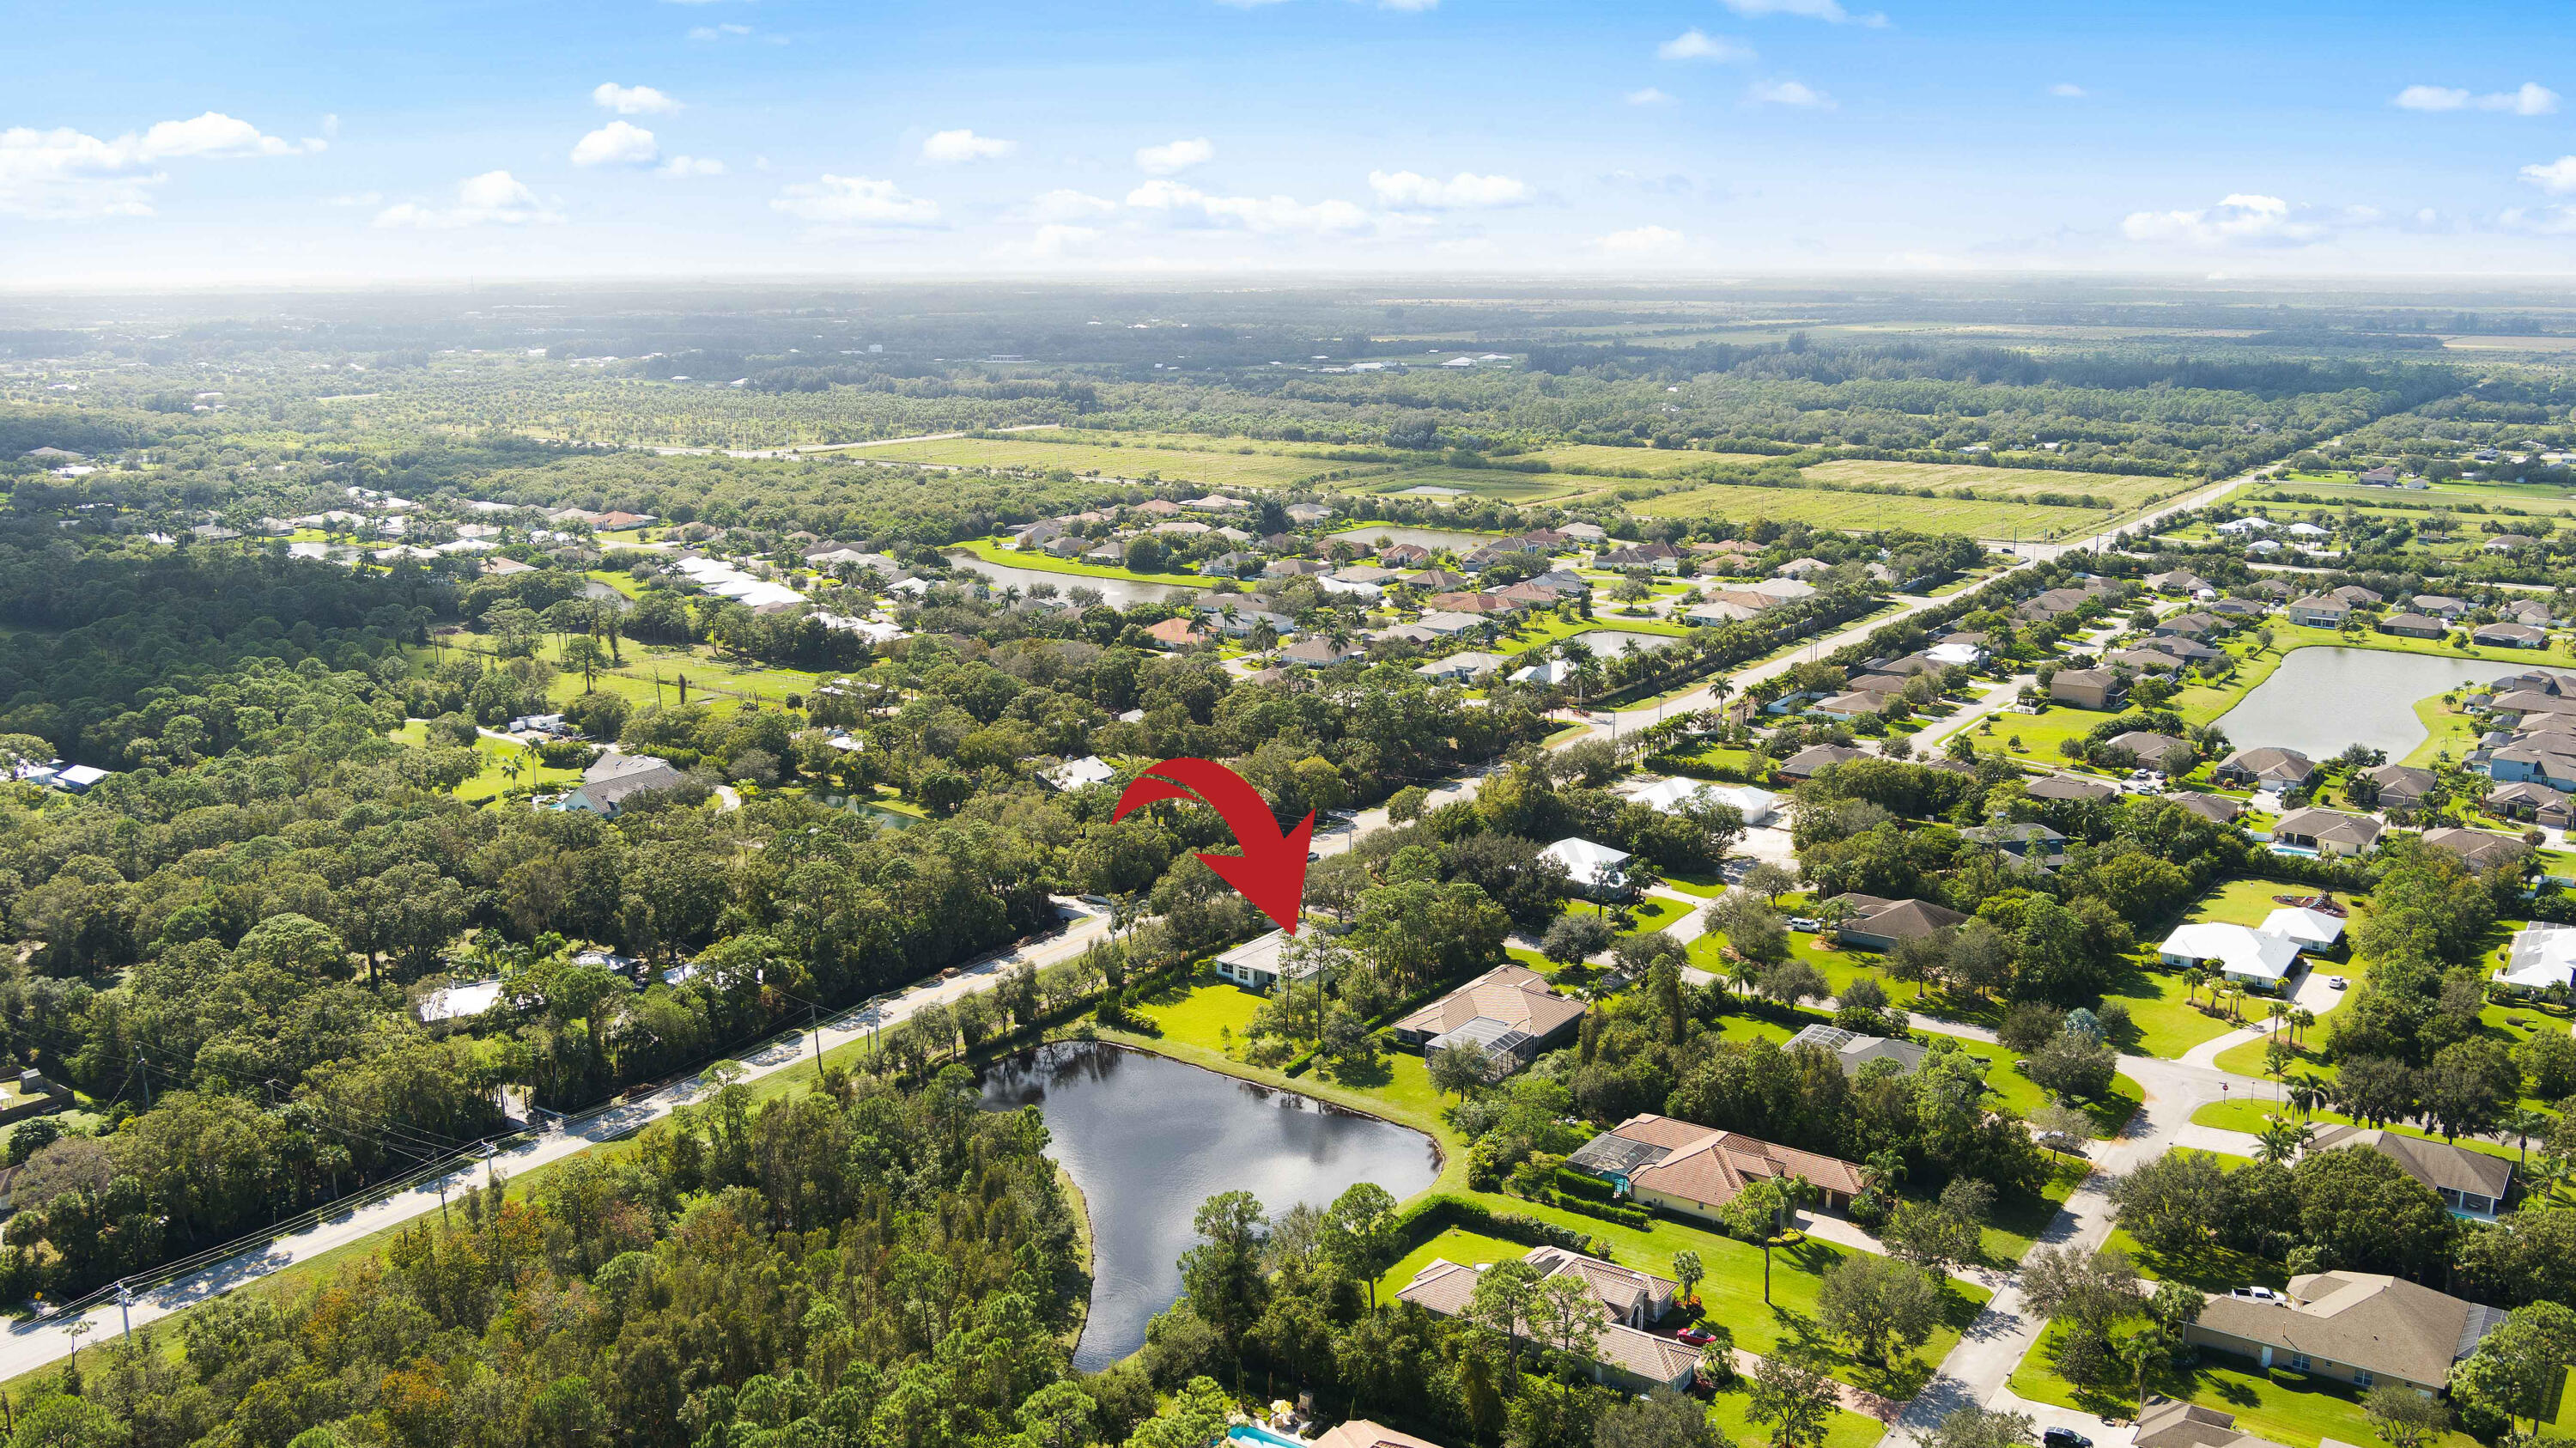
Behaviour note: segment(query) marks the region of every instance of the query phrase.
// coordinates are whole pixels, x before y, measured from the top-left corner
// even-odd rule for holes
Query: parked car
[[[2128,777],[2134,781],[2149,781],[2156,777],[2154,771],[2144,768],[2139,768],[2131,771]]]
[[[2252,1302],[2269,1303],[2280,1303],[2288,1300],[2275,1289],[2259,1286],[2233,1288],[2229,1295],[2234,1299]]]
[[[1676,1339],[1686,1345],[1697,1347],[1705,1346],[1715,1341],[1715,1334],[1696,1326],[1684,1327],[1676,1333]]]
[[[1820,931],[1824,928],[1821,920],[1811,917],[1791,917],[1787,922],[1792,929],[1811,933]]]
[[[2349,983],[2346,977],[2338,975],[2328,977],[2328,984],[2331,989],[2339,991],[2346,990]]]
[[[2070,1429],[2059,1427],[2050,1427],[2043,1432],[2042,1441],[2043,1448],[2092,1448],[2092,1439]]]

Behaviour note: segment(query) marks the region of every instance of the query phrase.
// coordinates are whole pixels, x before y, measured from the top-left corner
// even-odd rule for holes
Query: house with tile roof
[[[1705,1221],[1717,1221],[1721,1210],[1753,1180],[1801,1176],[1822,1193],[1827,1208],[1840,1211],[1865,1187],[1863,1168],[1846,1161],[1660,1115],[1640,1114],[1597,1136],[1565,1160],[1568,1167],[1599,1178],[1638,1204]]]
[[[1500,966],[1398,1020],[1391,1029],[1395,1040],[1426,1055],[1470,1043],[1483,1048],[1504,1072],[1527,1064],[1570,1032],[1586,1011],[1584,1003],[1555,993],[1544,977],[1516,963]]]
[[[2310,850],[2328,859],[2362,855],[2375,848],[2387,826],[2368,816],[2317,808],[2301,808],[2285,814],[2275,823],[2272,834],[2275,845]]]
[[[1595,1380],[1631,1393],[1660,1387],[1683,1392],[1694,1382],[1702,1351],[1631,1324],[1610,1299],[1650,1304],[1660,1300],[1649,1323],[1668,1309],[1675,1283],[1558,1248],[1541,1246],[1522,1259],[1541,1270],[1542,1279],[1566,1277],[1582,1283],[1599,1306],[1600,1320],[1592,1350]],[[1434,1258],[1397,1293],[1399,1299],[1444,1316],[1465,1317],[1488,1264],[1462,1264]]]

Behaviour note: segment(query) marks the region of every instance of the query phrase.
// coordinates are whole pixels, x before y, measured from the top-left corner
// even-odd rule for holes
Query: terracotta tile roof
[[[1649,1114],[1633,1117],[1606,1135],[1666,1149],[1662,1158],[1629,1171],[1631,1188],[1649,1190],[1713,1207],[1729,1202],[1753,1179],[1801,1175],[1819,1188],[1845,1195],[1857,1194],[1862,1188],[1861,1167],[1835,1158],[1778,1145],[1743,1135]]]
[[[1459,1028],[1480,1017],[1500,1022],[1542,1039],[1583,1014],[1583,1003],[1556,994],[1543,977],[1519,964],[1501,966],[1396,1022],[1395,1030],[1439,1035]]]

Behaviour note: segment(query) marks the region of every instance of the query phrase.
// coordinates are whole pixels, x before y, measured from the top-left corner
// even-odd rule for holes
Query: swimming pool
[[[1238,1424],[1228,1429],[1227,1438],[1250,1448],[1313,1448],[1302,1440],[1279,1433],[1260,1424]]]

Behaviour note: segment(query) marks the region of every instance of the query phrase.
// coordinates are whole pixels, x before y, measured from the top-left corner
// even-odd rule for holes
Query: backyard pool
[[[1302,1201],[1320,1209],[1360,1180],[1376,1182],[1401,1201],[1429,1186],[1438,1172],[1438,1148],[1422,1134],[1289,1092],[1276,1091],[1151,1054],[1098,1044],[1063,1042],[1016,1054],[985,1070],[981,1101],[990,1110],[1038,1106],[1052,1135],[1048,1153],[1064,1166],[1086,1197],[1093,1233],[1093,1278],[1089,1314],[1073,1360],[1078,1371],[1099,1371],[1143,1346],[1148,1322],[1180,1294],[1179,1258],[1194,1242],[1193,1218],[1206,1197],[1229,1190],[1249,1191],[1274,1215]]]

